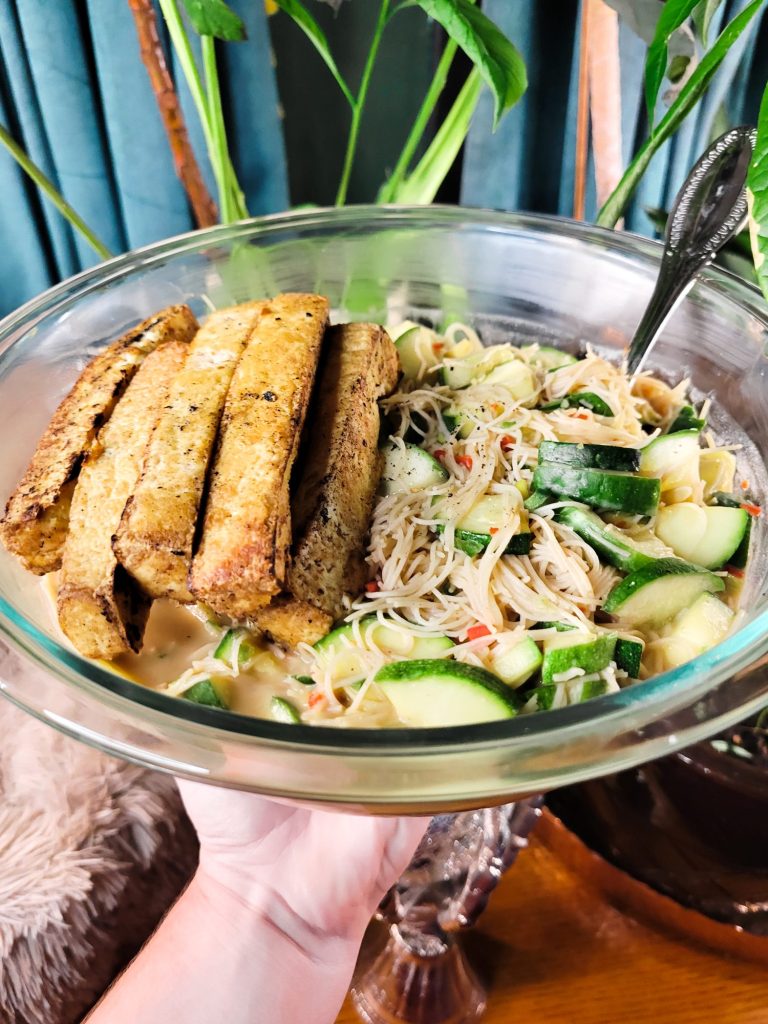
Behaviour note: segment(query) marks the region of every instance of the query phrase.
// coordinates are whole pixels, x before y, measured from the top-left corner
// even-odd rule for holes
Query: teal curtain
[[[115,253],[191,229],[194,225],[174,169],[156,105],[140,57],[128,0],[0,0],[0,118]],[[350,113],[328,71],[306,38],[283,13],[267,19],[262,0],[229,0],[247,24],[248,42],[222,46],[223,93],[235,165],[253,214],[275,212],[295,203],[332,203],[339,176]],[[579,0],[483,0],[483,6],[523,51],[529,70],[530,90],[494,135],[491,130],[491,100],[484,95],[464,151],[461,177],[455,172],[438,198],[472,205],[570,215],[572,207]],[[414,8],[400,13],[388,28],[363,125],[362,140],[350,188],[350,202],[371,201],[394,160],[433,73],[442,42],[441,31]],[[26,179],[5,151],[0,149],[0,314],[8,311],[52,283],[94,263],[97,258]],[[704,103],[656,157],[627,215],[628,228],[651,234],[646,208],[667,208],[691,162],[722,124],[754,120],[768,70],[768,22],[747,32],[723,65]],[[343,72],[353,84],[358,81],[377,6],[372,0],[349,0],[335,16],[328,4],[306,0],[329,36]],[[624,160],[629,160],[646,131],[641,84],[645,45],[623,24],[620,31]],[[206,180],[214,188],[196,115],[181,75],[174,69],[190,133]],[[717,12],[713,32],[748,1],[728,0]],[[443,111],[460,85],[467,68],[459,61],[443,102]],[[594,185],[589,184],[588,217],[595,215]]]
[[[132,16],[126,0],[0,0],[0,118],[110,249],[119,252],[194,228],[184,193],[176,177],[157,107],[140,56]],[[282,129],[267,21],[262,2],[236,0],[234,4],[248,25],[248,41],[225,49],[227,115],[232,132],[234,157],[250,210],[255,214],[279,211],[288,205],[288,183]],[[52,283],[95,263],[98,258],[35,190],[4,151],[0,153],[0,312],[6,312]],[[184,86],[179,84],[195,149],[209,183],[211,176],[191,102]]]

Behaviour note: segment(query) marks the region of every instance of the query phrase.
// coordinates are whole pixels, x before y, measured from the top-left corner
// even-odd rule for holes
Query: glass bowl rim
[[[333,749],[368,754],[414,755],[439,748],[444,752],[493,747],[500,741],[524,741],[577,732],[588,726],[605,722],[637,728],[655,720],[648,712],[659,699],[672,694],[694,701],[768,652],[768,606],[723,642],[682,666],[610,695],[538,715],[529,715],[475,725],[431,728],[368,729],[286,724],[197,705],[160,693],[113,673],[71,651],[42,633],[7,601],[0,596],[0,634],[44,670],[50,671],[60,680],[105,702],[110,697],[150,713],[162,724],[201,726],[223,738],[259,741],[327,753]],[[655,259],[661,253],[662,243],[631,232],[619,232],[563,217],[434,204],[430,206],[358,205],[283,212],[185,233],[127,252],[79,273],[37,295],[0,321],[0,366],[7,351],[44,317],[89,293],[92,287],[104,288],[139,269],[225,240],[229,242],[296,227],[354,224],[370,226],[420,222],[431,228],[468,221],[479,228],[568,237],[578,244],[600,244],[615,257]],[[696,285],[740,306],[768,329],[768,318],[759,289],[722,268],[708,268],[699,274]],[[643,706],[647,713],[642,723],[632,720]],[[13,340],[12,334],[24,326],[24,334]]]

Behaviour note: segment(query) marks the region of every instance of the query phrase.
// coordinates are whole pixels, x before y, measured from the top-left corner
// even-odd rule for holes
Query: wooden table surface
[[[758,939],[703,919],[630,880],[591,853],[556,821],[547,816],[527,849],[496,891],[478,927],[464,938],[465,948],[474,967],[489,987],[489,1008],[483,1024],[647,1024],[767,1024],[768,1014],[765,997],[768,966],[768,938]],[[360,1024],[348,999],[336,1024]]]

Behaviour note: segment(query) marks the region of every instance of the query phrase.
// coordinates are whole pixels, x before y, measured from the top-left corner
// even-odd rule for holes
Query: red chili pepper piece
[[[321,692],[316,691],[309,695],[308,702],[308,707],[313,708],[324,701],[325,701],[325,694]]]
[[[482,624],[478,624],[469,628],[467,631],[467,640],[474,640],[491,634],[491,630],[486,626]]]
[[[473,460],[471,456],[464,454],[456,456],[456,460],[457,464],[461,465],[469,471],[471,471],[473,464]]]
[[[744,570],[728,565],[726,568],[728,573],[733,576],[737,578],[744,578],[745,574]]]
[[[379,589],[379,585],[378,581],[374,580],[372,581],[368,581],[365,585],[365,590],[369,593],[376,593]]]
[[[489,529],[489,533],[490,535],[494,535],[498,533],[499,532],[499,528],[495,527],[490,527]]]
[[[741,504],[741,508],[746,511],[747,511],[749,515],[756,517],[761,515],[762,510],[761,506],[749,502],[745,502]]]
[[[503,435],[500,442],[501,450],[506,451],[511,448],[516,444],[516,440],[513,436],[509,435]]]
[[[441,461],[445,458],[446,454],[446,450],[442,449],[437,449],[433,451],[434,457]]]

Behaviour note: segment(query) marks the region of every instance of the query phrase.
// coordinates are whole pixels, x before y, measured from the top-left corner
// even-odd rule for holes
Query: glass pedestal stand
[[[390,926],[387,943],[351,990],[354,1006],[364,1024],[467,1024],[480,1018],[486,1007],[486,992],[465,957],[455,933],[476,923],[504,872],[512,865],[519,851],[527,845],[528,837],[540,814],[542,798],[537,797],[497,807],[435,817],[404,875],[388,894],[378,914]]]

